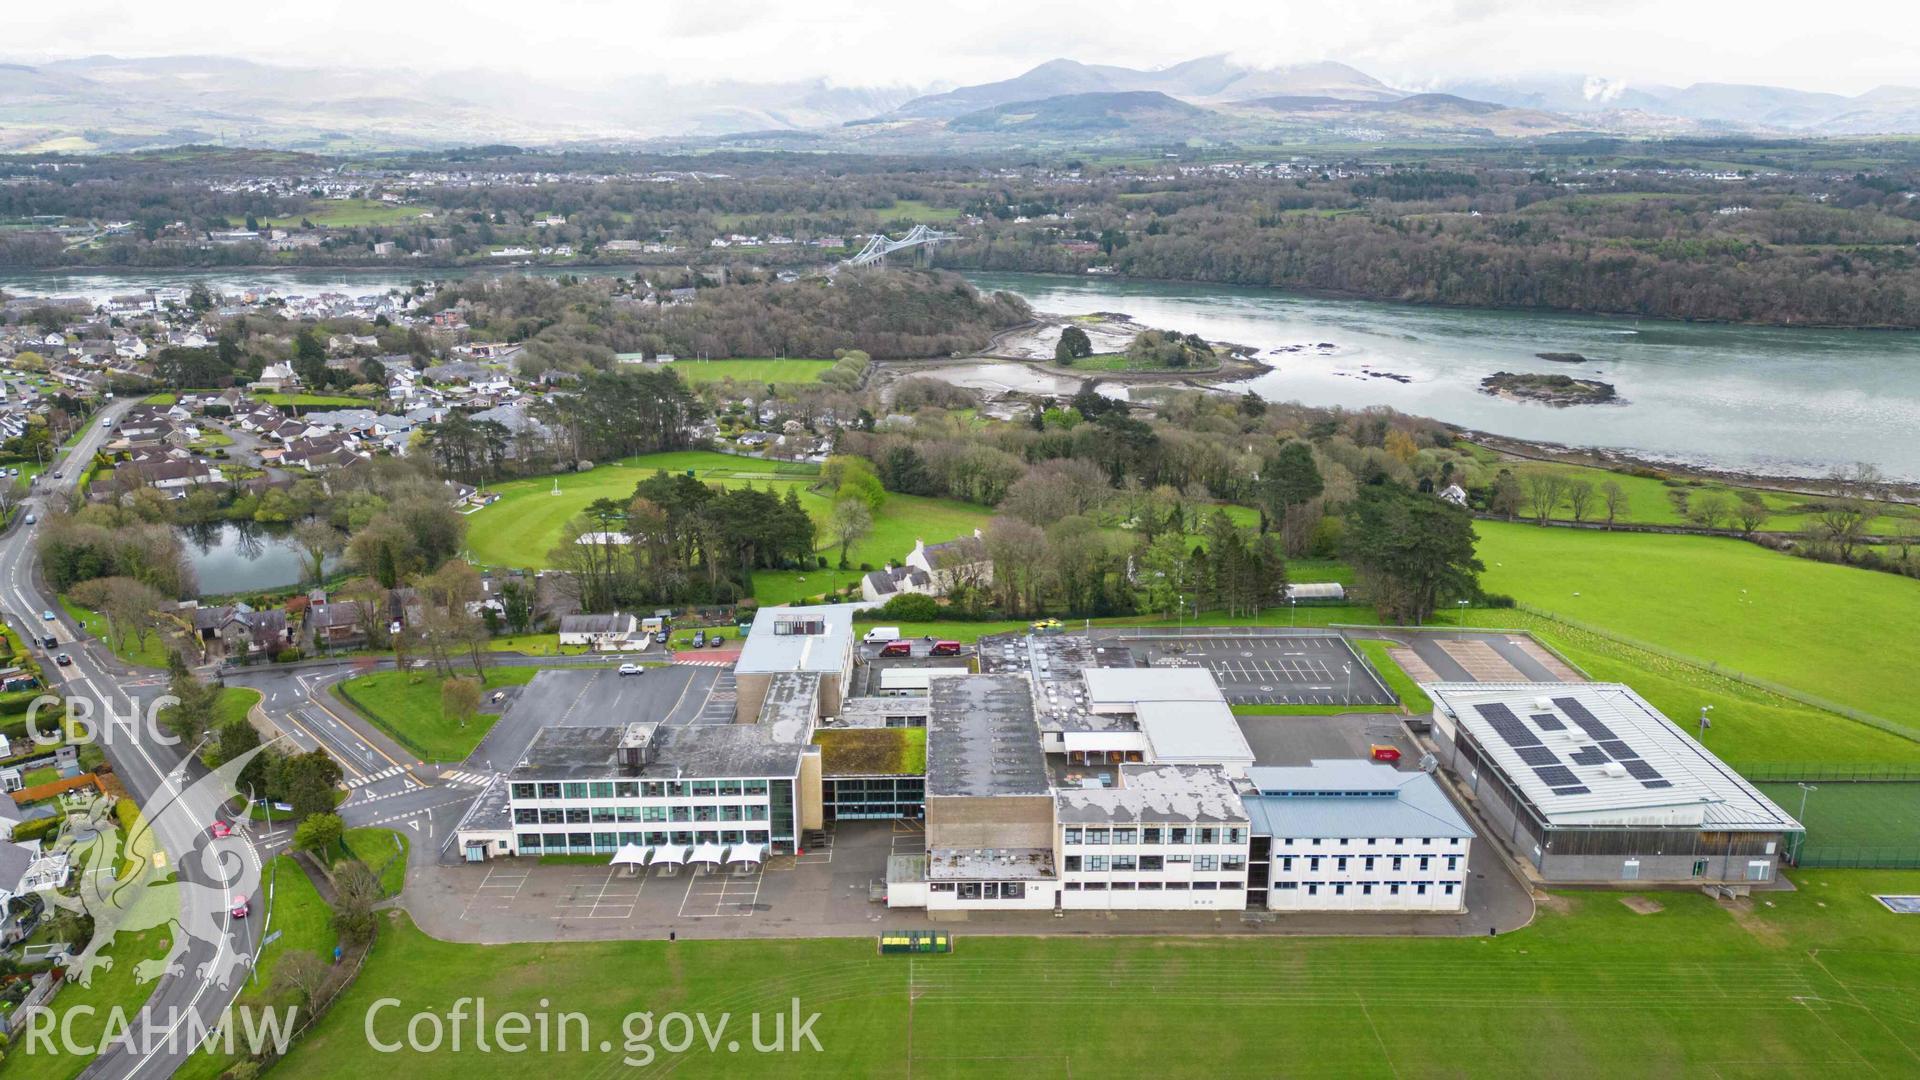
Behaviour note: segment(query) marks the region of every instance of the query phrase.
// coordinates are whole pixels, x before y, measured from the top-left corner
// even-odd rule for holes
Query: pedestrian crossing
[[[404,770],[404,766],[394,765],[377,772],[362,776],[352,778],[345,780],[345,786],[351,789],[360,787],[401,774]]]
[[[721,659],[713,658],[686,658],[676,657],[672,663],[679,666],[692,666],[722,668],[729,669],[733,667],[736,659],[734,656]]]
[[[463,771],[448,771],[442,773],[440,778],[444,781],[459,785],[481,788],[488,787],[496,777],[492,774],[486,774]]]

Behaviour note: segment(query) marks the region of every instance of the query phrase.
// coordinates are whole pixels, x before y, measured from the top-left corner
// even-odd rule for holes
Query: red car
[[[897,640],[888,643],[882,647],[878,655],[882,657],[910,657],[912,653],[912,642],[905,640]]]
[[[210,826],[210,833],[213,838],[220,839],[226,838],[230,836],[232,831],[230,826],[224,821],[216,819]]]
[[[244,895],[239,895],[235,899],[230,912],[232,918],[247,918],[249,911],[248,898]]]

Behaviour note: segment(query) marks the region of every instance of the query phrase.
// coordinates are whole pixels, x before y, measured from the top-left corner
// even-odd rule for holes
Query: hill
[[[1125,129],[1138,133],[1158,125],[1181,124],[1190,126],[1214,115],[1209,110],[1185,103],[1158,91],[1131,91],[1069,94],[1039,100],[1008,103],[955,117],[946,125],[952,131],[1017,131],[1024,133],[1110,132]]]

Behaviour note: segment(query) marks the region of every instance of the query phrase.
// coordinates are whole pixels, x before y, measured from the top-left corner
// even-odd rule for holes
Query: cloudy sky
[[[522,71],[554,82],[658,74],[676,81],[827,79],[842,85],[962,84],[1005,78],[1053,56],[1150,68],[1220,51],[1261,64],[1337,58],[1399,85],[1415,87],[1440,78],[1560,72],[1648,82],[1759,82],[1853,94],[1885,83],[1920,84],[1920,0],[1847,0],[1814,6],[1785,0],[1220,0],[682,0],[443,0],[426,4],[380,0],[168,0],[64,0],[10,5],[0,55],[25,62],[102,53],[132,56],[212,53],[286,64],[398,65],[416,69]]]

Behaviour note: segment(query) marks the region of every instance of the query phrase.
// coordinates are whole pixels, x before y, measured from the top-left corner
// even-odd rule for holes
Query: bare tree
[[[1700,527],[1716,530],[1722,528],[1734,510],[1734,500],[1723,491],[1702,491],[1689,497],[1687,511],[1688,518]]]
[[[316,587],[324,585],[327,559],[340,554],[346,548],[346,536],[319,518],[307,518],[294,527],[287,542],[304,557],[303,569],[306,580]]]
[[[1854,498],[1841,498],[1824,501],[1814,515],[1812,533],[1816,540],[1832,546],[1841,561],[1850,562],[1865,535],[1871,512],[1866,503]]]
[[[1744,535],[1751,536],[1769,520],[1771,513],[1762,496],[1754,492],[1743,492],[1733,510],[1733,517]]]
[[[297,992],[308,1005],[314,1003],[332,976],[332,968],[313,951],[304,949],[292,949],[283,954],[275,964],[271,984],[276,993]]]
[[[1522,482],[1527,508],[1538,524],[1544,525],[1559,507],[1567,492],[1567,478],[1563,472],[1549,468],[1536,468],[1525,471]]]
[[[1596,495],[1595,487],[1592,481],[1582,476],[1568,478],[1566,485],[1566,499],[1575,522],[1584,522],[1593,506]]]
[[[1611,531],[1619,516],[1629,511],[1629,498],[1624,488],[1617,481],[1609,480],[1601,486],[1601,496],[1607,528]]]
[[[834,504],[829,524],[829,530],[840,550],[839,565],[843,568],[848,565],[848,553],[851,545],[867,535],[871,530],[873,522],[872,512],[865,502],[857,498],[844,498]]]

